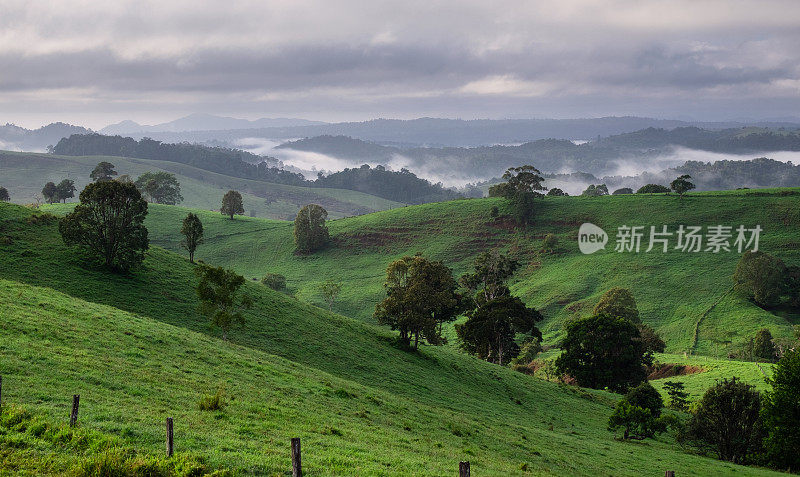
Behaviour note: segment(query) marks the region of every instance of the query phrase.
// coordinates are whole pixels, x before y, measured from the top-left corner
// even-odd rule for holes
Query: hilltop
[[[564,387],[485,363],[446,348],[424,347],[419,354],[398,350],[385,330],[316,308],[254,283],[245,287],[255,304],[244,328],[231,333],[229,342],[222,342],[197,313],[192,267],[184,257],[153,246],[142,267],[129,277],[84,267],[81,257],[62,244],[54,220],[13,204],[0,203],[0,302],[6,317],[0,330],[4,358],[0,363],[4,402],[23,406],[52,420],[64,419],[70,394],[82,394],[81,426],[106,432],[150,455],[163,450],[163,417],[175,417],[177,451],[205,455],[211,464],[245,473],[282,474],[288,466],[288,438],[298,436],[304,439],[304,464],[310,474],[451,475],[459,460],[471,460],[474,471],[489,475],[593,475],[599,472],[623,475],[656,474],[669,467],[685,475],[769,475],[767,471],[733,465],[685,453],[668,436],[640,445],[615,441],[604,426],[616,397],[607,393]],[[230,404],[221,411],[206,413],[197,409],[197,399],[224,386]],[[23,451],[34,469],[47,457],[34,447]],[[235,224],[277,224],[253,219],[238,219]],[[10,448],[11,457],[23,450]]]

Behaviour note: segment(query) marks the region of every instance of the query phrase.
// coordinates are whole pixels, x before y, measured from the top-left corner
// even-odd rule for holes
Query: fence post
[[[291,447],[292,469],[292,477],[302,477],[301,453],[301,449],[300,438],[291,438]]]
[[[76,394],[73,397],[72,408],[70,416],[70,421],[69,423],[70,427],[74,427],[77,423],[78,413],[79,407],[80,395]]]
[[[665,473],[665,477],[675,477],[675,471],[666,471]]]
[[[166,451],[167,457],[172,457],[174,449],[173,430],[173,418],[169,417],[166,420]]]
[[[470,463],[471,462],[468,461],[464,462],[460,462],[459,465],[459,477],[470,477]]]

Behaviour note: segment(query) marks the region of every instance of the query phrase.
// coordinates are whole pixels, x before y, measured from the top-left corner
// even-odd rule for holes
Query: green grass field
[[[86,266],[77,254],[62,244],[54,220],[31,219],[32,210],[0,202],[0,342],[4,405],[20,405],[49,422],[64,422],[72,393],[81,393],[80,426],[106,434],[150,456],[163,452],[163,418],[175,417],[177,452],[206,456],[210,467],[231,469],[241,474],[287,475],[289,437],[302,437],[307,475],[454,475],[459,460],[471,460],[474,475],[658,475],[673,469],[680,475],[768,475],[769,471],[736,466],[683,452],[670,435],[645,442],[629,443],[614,440],[604,426],[617,396],[554,384],[470,358],[449,348],[425,347],[417,354],[396,349],[390,332],[361,321],[330,313],[252,282],[245,287],[256,305],[247,314],[247,326],[233,332],[225,343],[197,312],[192,267],[185,258],[155,246],[150,250],[142,267],[132,276],[115,275]],[[58,465],[69,465],[63,458],[51,469],[51,454],[13,435],[0,438],[0,456],[17,464],[19,473],[60,473]],[[230,404],[218,413],[198,410],[198,399],[223,387]],[[269,238],[270,227],[285,224],[244,218],[233,222],[237,226],[263,227],[253,234]],[[166,215],[167,207],[153,207],[152,220]],[[427,208],[408,208],[411,217]]]
[[[644,322],[654,327],[666,340],[669,352],[725,356],[762,327],[769,327],[775,337],[790,337],[792,324],[800,323],[800,316],[773,313],[760,308],[732,292],[732,276],[740,255],[733,253],[618,253],[613,251],[616,228],[622,225],[669,225],[672,231],[679,225],[762,225],[760,249],[778,256],[788,264],[800,264],[800,195],[785,195],[797,190],[739,191],[693,194],[682,199],[664,195],[548,198],[540,203],[535,224],[522,232],[505,219],[490,219],[492,205],[507,213],[504,199],[476,199],[414,206],[328,222],[333,245],[311,256],[295,256],[291,222],[236,217],[233,221],[209,212],[198,211],[204,224],[206,241],[198,250],[197,257],[216,264],[223,264],[254,280],[269,272],[286,275],[289,289],[301,300],[323,306],[318,287],[329,279],[343,282],[344,288],[333,310],[371,323],[374,306],[383,296],[382,282],[387,264],[400,256],[420,252],[431,258],[442,260],[459,275],[469,269],[476,254],[494,248],[510,254],[524,264],[512,280],[512,291],[545,314],[543,328],[547,343],[557,343],[565,321],[588,315],[603,292],[616,285],[632,289]],[[152,205],[147,221],[152,243],[180,253],[180,223],[187,209]],[[606,250],[585,256],[577,250],[577,229],[583,222],[596,223],[611,234]],[[542,238],[552,232],[561,241],[555,253],[540,252]],[[65,213],[64,205],[48,208],[56,213]]]
[[[301,207],[310,203],[317,203],[324,206],[332,218],[343,217],[399,207],[403,204],[359,192],[347,190],[302,187],[268,183],[222,175],[180,163],[120,157],[88,156],[63,156],[48,154],[7,152],[0,151],[0,185],[9,190],[13,202],[23,204],[34,203],[37,195],[41,198],[42,187],[49,181],[57,183],[66,178],[73,179],[79,192],[88,183],[90,172],[99,161],[107,161],[114,164],[119,174],[128,174],[134,179],[145,172],[162,170],[175,174],[181,185],[184,206],[207,210],[218,210],[222,197],[227,190],[234,189],[242,192],[246,214],[253,212],[255,216],[282,219],[293,218]]]

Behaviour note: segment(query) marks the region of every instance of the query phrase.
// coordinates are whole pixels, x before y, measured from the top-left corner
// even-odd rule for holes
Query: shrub
[[[633,190],[630,188],[624,187],[626,188],[623,188],[617,189],[613,191],[612,195],[618,195],[633,194]]]
[[[497,218],[499,215],[499,210],[498,206],[493,206],[490,211],[490,217],[493,218]]]
[[[642,193],[670,193],[670,188],[661,185],[655,184],[648,184],[643,186],[636,191],[637,194]]]
[[[286,280],[285,276],[279,274],[273,273],[268,273],[262,278],[261,283],[266,286],[272,289],[278,291],[282,291],[286,290]]]
[[[552,252],[556,250],[559,242],[557,236],[551,233],[545,236],[542,243],[542,251]]]
[[[226,404],[225,400],[224,389],[219,388],[214,395],[207,394],[203,395],[198,402],[198,408],[202,411],[211,411],[222,410]]]

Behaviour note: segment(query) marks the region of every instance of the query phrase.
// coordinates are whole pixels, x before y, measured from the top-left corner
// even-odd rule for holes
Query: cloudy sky
[[[97,128],[124,119],[153,124],[197,111],[250,118],[288,116],[333,121],[381,117],[410,118],[424,116],[473,118],[578,117],[621,115],[701,119],[774,118],[800,115],[800,0],[760,0],[459,1],[407,0],[394,2],[274,0],[213,2],[172,0],[58,1],[4,0],[0,4],[0,123],[11,122],[30,127],[59,120]]]

